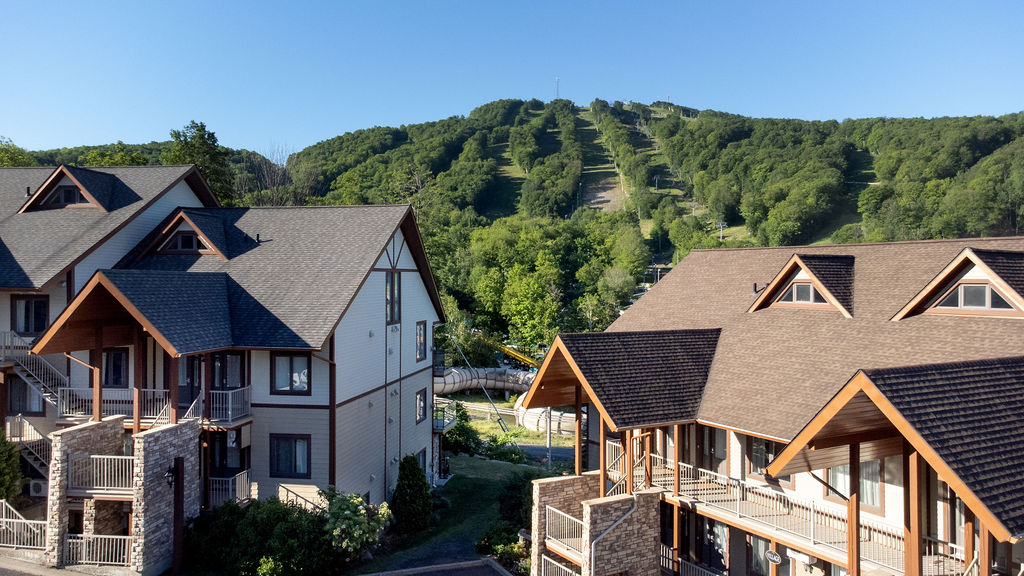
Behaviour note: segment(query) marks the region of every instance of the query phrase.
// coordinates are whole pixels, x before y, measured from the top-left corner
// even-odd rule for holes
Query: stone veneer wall
[[[132,568],[144,576],[161,574],[171,568],[173,560],[173,505],[174,488],[168,485],[164,476],[176,457],[184,457],[184,510],[186,520],[199,515],[202,486],[199,463],[199,439],[200,427],[197,421],[192,420],[151,429],[134,435],[136,464],[133,478],[134,495],[132,513]]]
[[[546,550],[545,544],[546,530],[546,505],[582,520],[584,512],[583,501],[593,498],[599,494],[600,481],[599,472],[591,471],[579,476],[571,476],[539,479],[533,481],[532,537],[531,564],[531,576],[539,576],[541,568],[541,557]]]
[[[83,535],[121,535],[123,526],[122,517],[124,507],[122,501],[112,501],[98,500],[90,498],[83,501]]]
[[[47,566],[58,566],[62,562],[64,539],[67,532],[68,520],[67,486],[68,480],[68,454],[123,455],[124,450],[123,437],[124,431],[123,424],[124,416],[117,415],[104,418],[101,422],[90,422],[51,433],[52,443],[52,453],[50,466],[47,516],[48,528],[44,561]]]
[[[630,512],[634,502],[634,496],[621,495],[583,501],[583,564],[581,573],[593,576],[627,573],[631,576],[660,576],[659,547],[660,525],[660,488],[636,493],[636,508]],[[621,518],[619,523],[598,542],[593,541]],[[590,563],[593,556],[593,571]]]

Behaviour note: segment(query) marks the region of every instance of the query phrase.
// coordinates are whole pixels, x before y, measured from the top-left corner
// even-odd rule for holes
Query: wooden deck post
[[[141,430],[142,389],[146,373],[145,364],[145,354],[142,348],[143,339],[141,331],[141,327],[137,327],[133,332],[132,346],[133,344],[134,369],[133,388],[133,434],[138,434]]]
[[[860,559],[860,544],[859,540],[860,522],[859,490],[860,486],[860,455],[859,444],[854,443],[849,445],[849,493],[847,521],[847,560],[848,576],[860,576],[861,572]]]
[[[95,334],[94,347],[91,354],[90,361],[92,367],[93,401],[93,421],[100,422],[102,419],[102,375],[103,351],[102,326],[97,325],[95,329]]]
[[[631,429],[625,429],[622,433],[624,452],[622,469],[626,479],[626,489],[628,494],[633,494],[634,490],[632,463],[633,463],[633,448],[632,433]]]
[[[672,555],[673,569],[675,574],[680,574],[680,563],[682,543],[681,516],[681,511],[677,500],[672,506],[673,516],[673,540]]]
[[[212,358],[212,354],[207,353],[203,355],[204,370],[203,371],[203,380],[201,383],[201,392],[203,395],[204,404],[202,417],[209,421],[212,411],[212,392],[211,392],[213,381]]]
[[[606,438],[606,428],[603,416],[599,416],[599,464],[600,468],[599,477],[599,497],[604,497],[607,493],[607,469]]]
[[[649,487],[653,485],[652,462],[652,453],[654,429],[648,429],[644,434],[644,460],[645,482],[645,487]]]
[[[779,567],[777,564],[769,562],[769,576],[779,576]],[[770,540],[770,550],[773,552],[778,553],[778,543],[774,540]]]
[[[169,355],[164,358],[169,362],[168,373],[171,406],[169,411],[170,415],[170,424],[177,424],[177,417],[179,397],[179,359]]]
[[[683,454],[682,424],[676,424],[673,426],[674,448],[674,459],[675,463],[674,470],[674,476],[673,495],[678,497],[680,492],[680,483],[681,466]]]
[[[975,524],[976,522],[974,512],[965,506],[964,533],[964,551],[965,565],[970,563],[975,554]]]
[[[992,576],[992,554],[991,537],[988,528],[984,522],[979,522],[979,565],[978,576]]]
[[[575,387],[575,399],[574,403],[575,415],[575,455],[574,462],[576,475],[582,474],[582,415],[581,388],[578,383]]]
[[[905,576],[921,576],[922,572],[921,543],[921,529],[922,525],[921,504],[921,457],[904,439],[902,456],[903,464],[903,496],[905,552],[904,564],[905,568]]]

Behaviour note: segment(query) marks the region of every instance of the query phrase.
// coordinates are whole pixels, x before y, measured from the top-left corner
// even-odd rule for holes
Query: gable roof
[[[960,252],[892,317],[892,321],[899,321],[909,316],[922,312],[934,298],[944,291],[966,270],[973,265],[979,268],[1020,309],[1024,309],[1024,256],[1024,252],[1020,251],[978,248],[971,245]]]
[[[717,329],[693,330],[559,334],[524,403],[527,408],[531,407],[537,386],[545,386],[549,364],[563,351],[567,362],[571,364],[587,393],[615,430],[694,420],[717,344],[719,333]]]
[[[852,317],[853,294],[852,290],[854,258],[852,256],[836,254],[794,254],[790,259],[767,285],[749,308],[751,312],[765,308],[771,305],[789,283],[790,278],[800,270],[805,272],[814,286],[830,304],[848,318]]]
[[[852,286],[856,297],[856,314],[851,318],[809,310],[770,307],[748,314],[753,298],[750,286],[774,278],[795,255],[792,247],[703,250],[694,250],[608,328],[609,332],[722,328],[697,416],[699,421],[788,442],[857,371],[863,367],[934,363],[953,359],[966,361],[1024,354],[1019,321],[1003,318],[920,315],[890,323],[891,316],[933,279],[936,271],[969,246],[979,250],[1024,251],[1024,237],[804,247],[799,248],[799,255],[852,256],[857,264]]]
[[[142,166],[82,168],[71,167],[15,168],[0,168],[0,288],[30,290],[39,288],[70,268],[128,223],[178,183],[185,180],[201,200],[209,205],[216,205],[216,201],[194,166]],[[72,175],[96,194],[96,202],[102,204],[106,210],[21,210],[28,205],[25,190],[34,191],[33,197],[38,196],[47,182],[58,183],[65,175]]]
[[[866,432],[881,431],[868,446],[884,441],[887,429],[906,439],[1001,540],[1024,536],[1024,485],[1020,481],[1020,470],[1024,468],[1024,437],[1019,433],[1024,426],[1024,413],[1019,408],[1024,401],[1024,356],[963,362],[943,363],[861,371],[826,404],[768,468],[769,473],[776,475],[822,467],[819,446],[809,452],[807,448],[822,438],[828,441],[829,429],[849,432],[851,424],[862,427],[857,435],[862,441]],[[801,463],[812,455],[814,462]]]
[[[127,273],[158,271],[182,273],[218,273],[227,276],[227,305],[230,310],[231,347],[321,349],[397,230],[402,230],[411,249],[438,317],[443,321],[443,311],[416,231],[411,209],[407,204],[385,206],[352,206],[184,209],[171,215],[117,265]],[[154,254],[148,249],[178,217],[186,217],[215,245],[221,255]]]

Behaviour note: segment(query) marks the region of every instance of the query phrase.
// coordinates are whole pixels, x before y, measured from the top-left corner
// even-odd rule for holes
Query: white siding
[[[251,368],[252,400],[253,404],[274,404],[315,405],[326,406],[329,402],[329,365],[313,355],[311,364],[310,387],[311,394],[307,396],[299,395],[276,395],[270,393],[271,371],[271,353],[267,351],[251,351]]]
[[[337,410],[336,448],[337,452],[336,469],[337,490],[345,493],[370,494],[371,503],[379,503],[387,497],[385,478],[387,465],[385,426],[386,417],[385,406],[385,390],[381,389],[341,406]]]
[[[417,268],[415,261],[413,258],[410,250],[408,244],[404,242],[404,238],[401,231],[395,233],[395,249],[398,254],[397,263],[396,267],[403,269],[413,269]]]
[[[385,291],[385,272],[373,272],[367,279],[338,325],[335,334],[337,373],[337,399],[339,403],[384,385],[386,360]]]
[[[111,238],[99,246],[76,266],[74,274],[75,286],[75,294],[79,291],[97,270],[111,267],[133,248],[169,214],[177,207],[200,207],[202,204],[186,181],[181,181],[164,195],[126,225]]]
[[[430,446],[432,430],[432,373],[428,370],[402,380],[402,421],[400,445],[401,457],[418,454],[423,449],[427,448],[427,456],[428,476],[431,461]],[[416,393],[421,390],[425,392],[426,402],[426,418],[417,423],[416,400]]]
[[[329,454],[328,449],[329,427],[329,412],[325,409],[309,409],[275,407],[271,408],[253,408],[253,419],[251,441],[251,465],[250,478],[258,484],[259,498],[277,497],[280,483],[288,486],[300,493],[311,495],[315,494],[313,487],[326,487],[328,483]],[[309,434],[311,442],[310,449],[310,463],[311,479],[280,478],[270,478],[269,473],[269,448],[270,434]],[[310,487],[303,491],[299,486]]]
[[[429,295],[420,275],[412,272],[404,272],[402,276],[403,287],[402,302],[403,313],[402,318],[402,372],[404,376],[430,366],[431,356],[433,325],[438,319],[430,299]],[[416,323],[420,321],[426,321],[426,353],[424,359],[416,361]]]

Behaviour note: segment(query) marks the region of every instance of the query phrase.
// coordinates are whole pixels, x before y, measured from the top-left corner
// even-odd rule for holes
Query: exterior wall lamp
[[[176,471],[173,465],[169,466],[167,470],[163,476],[166,481],[168,486],[173,486],[175,473]]]

